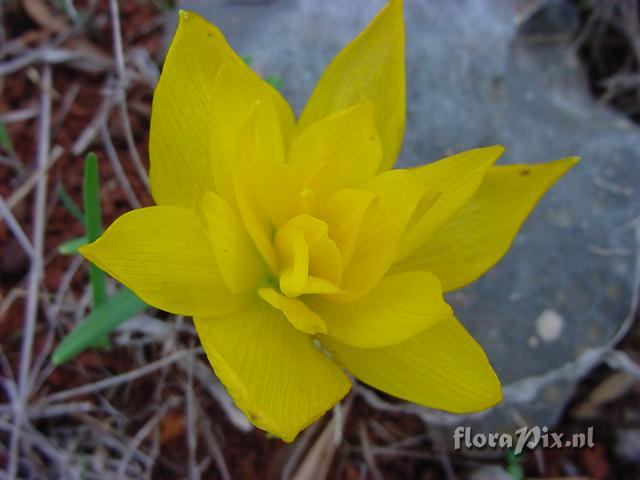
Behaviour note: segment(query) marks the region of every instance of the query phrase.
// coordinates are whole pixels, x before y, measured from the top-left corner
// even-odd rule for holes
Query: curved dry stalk
[[[21,346],[20,363],[18,373],[18,397],[14,404],[14,421],[11,435],[7,474],[10,479],[14,478],[17,473],[19,442],[20,433],[25,416],[26,405],[30,394],[29,374],[31,362],[38,305],[38,293],[43,275],[43,256],[46,213],[47,177],[45,170],[49,158],[50,146],[51,98],[51,83],[52,77],[50,65],[45,65],[43,69],[42,82],[43,86],[40,103],[40,110],[41,114],[38,130],[37,166],[44,171],[37,181],[35,193],[33,224],[33,253],[29,275],[27,303],[26,303],[23,341]]]
[[[119,102],[119,111],[128,150],[139,177],[145,186],[149,188],[149,180],[146,170],[143,165],[134,140],[128,112],[125,83],[126,79],[126,75],[119,15],[119,8],[117,0],[109,0],[110,12],[112,21],[112,25],[114,48],[114,56],[116,61],[117,83],[117,95]]]

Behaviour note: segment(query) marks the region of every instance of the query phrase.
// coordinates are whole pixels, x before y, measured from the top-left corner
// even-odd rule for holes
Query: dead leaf
[[[163,444],[183,435],[185,431],[185,419],[183,410],[179,409],[168,413],[163,419],[160,424],[160,443]]]
[[[334,415],[329,421],[324,429],[310,448],[307,454],[301,462],[298,468],[292,478],[292,480],[302,480],[314,478],[321,479],[326,478],[337,447],[334,442],[334,431],[337,426],[336,424],[337,420]]]
[[[34,22],[44,29],[54,33],[59,33],[68,29],[69,25],[67,19],[62,15],[54,11],[52,7],[49,3],[42,0],[23,0],[23,5],[24,9]]]
[[[86,71],[90,73],[99,73],[114,69],[114,61],[111,55],[106,54],[102,50],[92,43],[82,38],[75,37],[63,42],[61,46],[74,52],[77,58],[73,59],[68,63],[73,67],[82,71]]]
[[[635,383],[635,379],[631,375],[624,371],[618,371],[612,373],[593,389],[584,401],[571,410],[571,415],[575,418],[589,418],[595,416],[600,408],[604,405],[619,398],[629,391]]]
[[[342,440],[342,430],[347,419],[353,403],[354,396],[352,394],[342,405],[342,414],[337,417],[335,409],[333,415],[324,428],[309,448],[291,477],[291,480],[305,480],[309,479],[320,480],[326,479],[339,444],[338,439]]]

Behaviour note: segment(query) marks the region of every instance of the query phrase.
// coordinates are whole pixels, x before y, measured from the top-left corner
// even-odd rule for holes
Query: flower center
[[[311,215],[304,213],[291,218],[277,230],[274,243],[279,267],[279,278],[280,290],[289,297],[296,297],[304,294],[321,293],[336,293],[340,291],[339,287],[342,275],[343,266],[342,255],[337,245],[329,236],[329,227],[327,223]]]

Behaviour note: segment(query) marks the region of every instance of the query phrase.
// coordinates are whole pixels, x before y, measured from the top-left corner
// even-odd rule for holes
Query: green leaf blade
[[[70,334],[66,336],[54,351],[52,357],[53,364],[57,366],[70,360],[86,350],[97,345],[103,345],[109,333],[122,323],[149,307],[130,290],[124,287],[94,309]]]
[[[87,244],[87,238],[85,236],[81,237],[74,238],[62,243],[58,248],[58,254],[67,256],[73,255],[78,253],[78,248],[82,246]]]
[[[99,178],[97,157],[93,152],[89,152],[85,158],[84,182],[83,189],[84,216],[87,241],[90,243],[96,240],[102,233],[102,218],[99,191]],[[98,307],[105,301],[106,297],[105,276],[104,272],[94,265],[90,263],[89,270],[89,276],[92,289],[94,307]]]
[[[85,217],[81,210],[76,204],[68,193],[60,183],[58,186],[58,191],[61,200],[66,209],[82,224],[85,225]]]
[[[6,127],[5,123],[0,118],[0,147],[5,150],[9,155],[15,155],[15,151],[13,143]]]

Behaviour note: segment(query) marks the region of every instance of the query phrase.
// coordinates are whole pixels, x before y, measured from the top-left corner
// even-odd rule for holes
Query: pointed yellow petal
[[[349,293],[335,297],[335,301],[346,302],[354,301],[368,293],[378,282],[387,271],[395,259],[399,242],[418,205],[425,201],[433,203],[439,195],[430,191],[408,170],[391,170],[378,175],[361,187],[376,196],[376,201],[363,220],[351,261],[345,270],[340,287]]]
[[[335,364],[314,345],[311,337],[293,328],[280,312],[263,302],[257,302],[254,307],[240,314],[216,318],[195,317],[194,321],[203,346],[218,377],[226,387],[238,406],[255,425],[290,443],[298,433],[316,420],[345,396],[351,386],[349,380]]]
[[[288,158],[290,164],[308,171],[320,170],[310,183],[315,190],[331,192],[339,189],[357,185],[374,176],[378,170],[382,157],[382,150],[376,128],[372,101],[366,101],[324,118],[313,124],[294,140]]]
[[[405,42],[402,0],[391,0],[366,29],[338,54],[324,72],[305,108],[298,123],[298,131],[301,132],[314,123],[332,114],[366,100],[372,100],[374,107],[377,127],[383,147],[384,157],[380,169],[388,169],[393,165],[399,152],[404,130],[406,108],[404,46]]]
[[[534,165],[513,165],[493,167],[486,175],[476,194],[462,210],[441,229],[431,236],[425,244],[412,255],[395,267],[396,271],[422,269],[430,271],[439,277],[445,291],[458,289],[475,280],[499,261],[508,250],[520,227],[545,192],[565,173],[578,162],[578,158],[567,158],[558,161]]]
[[[225,62],[220,68],[213,85],[212,116],[209,136],[214,177],[217,192],[229,203],[234,203],[232,175],[238,143],[246,141],[240,137],[252,105],[257,100],[261,105],[260,111],[256,113],[253,136],[258,144],[253,148],[260,149],[263,156],[257,161],[265,161],[271,163],[284,163],[284,149],[293,128],[293,115],[289,106],[276,90],[258,76],[243,62],[236,57]]]
[[[211,244],[195,213],[188,209],[172,206],[156,206],[131,211],[118,218],[98,240],[79,249],[80,253],[86,258],[135,292],[143,300],[153,306],[172,313],[186,315],[218,315],[237,311],[246,301],[245,297],[232,294],[225,285],[220,276]]]
[[[257,195],[251,180],[256,176],[255,167],[262,162],[266,163],[269,159],[269,152],[273,153],[270,146],[270,140],[261,135],[259,129],[265,124],[257,118],[262,108],[261,102],[254,102],[249,113],[247,120],[240,133],[235,167],[233,174],[233,183],[237,203],[243,222],[261,255],[273,273],[277,273],[278,267],[275,252],[272,243],[272,239],[275,232],[275,227],[265,210],[265,206]],[[266,145],[263,145],[262,140],[266,140]],[[278,146],[272,147],[277,150]]]
[[[235,293],[243,293],[255,288],[258,283],[263,279],[266,273],[266,267],[264,263],[237,213],[218,195],[209,191],[204,194],[201,208],[208,227],[209,236],[213,245],[220,273],[229,289]]]
[[[439,281],[435,276],[427,272],[407,272],[399,274],[385,276],[368,295],[356,302],[348,304],[338,304],[322,299],[312,297],[307,300],[307,305],[323,319],[328,328],[328,335],[343,343],[356,347],[369,348],[386,346],[402,342],[439,322],[452,316],[453,311],[444,301]]]
[[[179,22],[175,36],[169,49],[153,99],[150,135],[150,180],[153,197],[157,204],[174,204],[192,207],[195,201],[194,192],[197,188],[202,190],[213,189],[213,178],[209,153],[209,139],[211,119],[211,97],[213,82],[220,64],[230,55],[231,51],[220,31],[195,13],[180,11]]]
[[[268,106],[256,100],[252,105],[247,119],[240,132],[233,178],[235,194],[239,210],[247,228],[258,249],[273,272],[277,272],[277,263],[271,242],[276,230],[294,215],[301,203],[301,194],[305,190],[306,176],[291,166],[284,163],[284,142],[272,125],[273,117]]]
[[[469,200],[477,190],[486,172],[505,150],[501,145],[487,147],[468,150],[424,166],[410,169],[424,184],[442,193],[440,197],[431,208],[413,222],[402,239],[398,254],[398,261],[408,256],[428,241],[428,237],[456,214]]]
[[[351,189],[344,189],[334,193],[320,206],[319,217],[325,220],[329,227],[329,235],[335,242],[341,252],[343,268],[348,266],[352,258],[359,232],[366,213],[375,203],[376,197],[374,193],[365,190]]]
[[[282,294],[271,288],[260,288],[258,291],[259,296],[267,302],[273,307],[281,311],[285,315],[287,319],[294,327],[302,332],[309,334],[327,333],[327,328],[322,318],[300,300],[296,298],[290,298]]]
[[[351,347],[325,336],[321,341],[338,362],[363,382],[392,395],[425,406],[455,413],[466,413],[486,409],[500,402],[502,398],[500,383],[483,350],[467,332],[455,317],[450,317],[407,341],[387,347],[368,349]]]
[[[239,67],[247,77],[254,76],[232,50],[219,30],[194,12],[180,11],[178,28],[168,52],[153,100],[150,135],[150,180],[153,197],[157,204],[172,204],[192,207],[199,202],[198,191],[215,190],[213,163],[227,158],[220,159],[212,155],[210,138],[214,124],[219,118],[214,111],[214,82],[222,63],[229,63]],[[283,131],[287,136],[293,127],[293,118],[289,108],[278,92],[265,82],[258,80],[260,92],[269,96],[277,109]],[[253,92],[246,92],[251,98]]]

